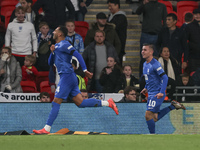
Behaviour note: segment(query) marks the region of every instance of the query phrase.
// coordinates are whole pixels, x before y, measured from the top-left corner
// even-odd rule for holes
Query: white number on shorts
[[[156,101],[154,101],[150,100],[148,106],[155,107],[156,103]]]

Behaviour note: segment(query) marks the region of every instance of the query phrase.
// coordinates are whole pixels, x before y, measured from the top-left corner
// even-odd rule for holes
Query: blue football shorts
[[[60,98],[64,100],[65,100],[69,97],[67,96],[73,97],[80,93],[80,91],[78,85],[78,80],[75,73],[70,73],[72,74],[60,74],[60,79],[58,85],[56,89],[55,96],[56,98]]]
[[[164,100],[165,96],[165,94],[162,98],[158,99],[159,98],[155,97],[155,94],[154,96],[150,96],[148,97],[147,106],[147,111],[152,111],[150,112],[156,113],[160,112],[160,107]]]

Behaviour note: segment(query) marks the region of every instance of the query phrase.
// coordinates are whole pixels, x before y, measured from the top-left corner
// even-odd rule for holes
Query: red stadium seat
[[[51,92],[51,88],[49,84],[49,81],[42,81],[40,84],[40,92],[47,92],[51,95],[50,96],[51,101],[53,101],[54,95],[55,94]]]
[[[184,17],[183,16],[185,12],[193,12],[193,10],[198,8],[198,3],[194,1],[181,1],[177,2],[177,9],[178,19],[183,25],[184,21]]]
[[[75,32],[81,35],[83,39],[84,42],[84,40],[86,35],[88,30],[89,30],[89,24],[87,22],[83,21],[75,21]]]
[[[12,14],[12,11],[7,11],[5,15],[5,27],[6,29],[9,23],[10,18]]]
[[[20,84],[24,93],[38,93],[35,82],[31,81],[21,81]]]
[[[167,13],[171,13],[169,12],[173,11],[173,9],[172,4],[168,1],[159,1],[157,2],[162,3],[166,6],[167,10]]]
[[[48,74],[49,76],[49,71],[38,71],[38,75],[36,77],[36,85],[39,92],[40,90],[40,83],[43,81],[49,81],[49,79]]]
[[[6,12],[9,11],[13,11],[14,10],[16,5],[16,4],[19,2],[15,0],[13,1],[1,1],[0,5],[1,9],[1,16],[5,16]]]

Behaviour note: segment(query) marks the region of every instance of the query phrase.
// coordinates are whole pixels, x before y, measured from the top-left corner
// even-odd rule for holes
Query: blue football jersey
[[[164,73],[164,72],[163,68],[162,68],[160,63],[155,59],[154,58],[148,63],[144,62],[143,67],[143,74],[145,78],[146,84],[146,86],[145,86],[148,91],[148,95],[151,96],[153,96],[160,92],[162,83],[162,79],[161,79],[160,75]]]
[[[63,40],[60,42],[55,44],[54,57],[51,58],[55,60],[53,60],[55,65],[56,65],[58,72],[58,74],[65,73],[73,73],[74,71],[71,63],[72,55],[71,53],[76,49],[67,41]]]

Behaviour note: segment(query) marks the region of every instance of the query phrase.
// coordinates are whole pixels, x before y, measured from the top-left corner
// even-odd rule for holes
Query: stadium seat
[[[12,14],[12,11],[7,11],[5,15],[5,27],[6,29],[9,23],[10,18]]]
[[[85,39],[85,35],[86,37],[87,32],[89,29],[89,24],[87,22],[83,21],[75,21],[75,32],[81,35],[83,39],[84,42]]]
[[[50,96],[51,101],[53,101],[54,95],[55,94],[51,92],[51,88],[49,84],[49,81],[42,81],[40,84],[40,92],[47,92],[51,95]]]
[[[183,25],[184,21],[184,16],[183,18],[184,12],[193,12],[193,10],[198,8],[198,3],[194,1],[180,1],[178,2],[177,3],[177,9],[178,19]]]
[[[20,84],[24,93],[38,93],[35,82],[31,81],[21,81]]]
[[[0,11],[1,15],[1,16],[5,16],[6,12],[9,11],[13,11],[14,10],[16,5],[16,4],[19,2],[15,0],[13,1],[1,1],[0,5],[1,9],[1,13]],[[3,21],[5,20],[0,20]]]
[[[173,11],[173,9],[172,4],[168,1],[159,1],[157,2],[162,3],[166,6],[167,10],[167,13],[171,13],[169,12]]]
[[[49,74],[49,71],[38,71],[38,75],[36,77],[36,85],[39,92],[40,90],[40,83],[43,81],[49,81],[49,76],[48,78]]]

